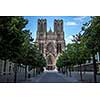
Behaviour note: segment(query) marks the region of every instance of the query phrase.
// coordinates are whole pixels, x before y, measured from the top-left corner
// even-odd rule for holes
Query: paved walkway
[[[52,72],[48,71],[50,72],[45,72],[40,75],[36,77],[34,77],[24,82],[29,83],[79,83],[79,82],[76,78],[72,77],[67,77],[64,75],[55,71],[55,72],[50,71]]]

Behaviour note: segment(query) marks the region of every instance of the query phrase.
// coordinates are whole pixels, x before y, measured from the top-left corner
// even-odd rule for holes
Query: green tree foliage
[[[60,54],[57,60],[56,66],[59,68],[65,67],[66,65],[66,60],[67,62],[66,57],[66,55],[63,55],[66,53],[64,52],[61,54]]]
[[[0,19],[0,59],[5,60],[5,64],[4,64],[6,67],[6,60],[9,60],[15,63],[18,63],[19,65],[23,64],[24,65],[28,65],[33,67],[31,68],[36,67],[42,67],[46,66],[46,61],[45,59],[33,42],[33,40],[31,36],[32,32],[31,34],[30,31],[25,29],[26,24],[27,26],[28,21],[27,19],[23,19],[25,18],[21,16],[1,16]]]
[[[84,43],[89,50],[93,58],[94,72],[94,82],[96,82],[96,77],[97,69],[96,65],[95,54],[98,52],[100,52],[100,32],[99,34],[100,30],[100,16],[93,16],[95,17],[91,17],[91,20],[85,24],[84,24],[82,28],[83,34],[83,40],[85,40]]]
[[[23,29],[27,23],[28,21],[23,18],[24,17],[19,17],[17,16],[15,17],[0,17],[0,39],[1,37],[0,42],[0,50],[1,48],[0,53],[0,59],[8,59],[12,60],[12,58],[17,58],[18,54],[19,52],[20,54],[20,49],[22,46],[23,41],[24,43],[24,33]]]
[[[0,17],[0,59],[8,59],[14,62],[26,64],[28,65],[31,64],[33,65],[33,61],[35,65],[36,60],[37,62],[36,67],[38,63],[38,60],[44,60],[43,56],[38,49],[34,44],[32,40],[31,34],[29,30],[26,30],[24,29],[26,25],[28,22],[29,21],[20,16],[8,16],[6,17]],[[43,64],[42,62],[40,66],[43,66],[44,65],[44,61]]]
[[[84,44],[83,39],[81,35],[82,34],[76,34],[76,36],[73,36],[73,43],[67,45],[67,46],[64,52],[62,53],[61,54],[58,58],[57,63],[56,65],[61,68],[62,67],[66,66],[69,70],[70,72],[70,69],[73,67],[71,66],[77,65],[81,66],[81,65],[81,64],[86,62],[86,59],[87,61],[90,57],[90,54],[87,48]],[[80,66],[80,69],[79,69],[82,73],[82,70]],[[82,76],[82,74],[80,75]],[[82,77],[81,78],[82,81]]]
[[[86,60],[90,58],[90,55],[88,51],[85,46],[81,43],[80,44],[76,43],[71,43],[73,44],[68,44],[66,49],[58,58],[57,62],[57,66],[61,67],[65,65],[72,65],[85,63]]]

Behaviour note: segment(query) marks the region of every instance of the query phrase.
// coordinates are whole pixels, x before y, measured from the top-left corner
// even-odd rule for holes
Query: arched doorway
[[[49,55],[47,60],[48,64],[53,64],[52,57],[53,56]]]
[[[54,68],[55,59],[53,55],[52,54],[48,54],[47,59],[47,66],[48,64],[47,69],[49,70],[53,70]]]
[[[55,51],[55,47],[53,42],[49,42],[46,47],[46,49],[48,53],[52,53],[52,55]]]
[[[47,66],[48,71],[49,70],[53,70],[55,66],[55,59],[56,49],[55,51],[56,48],[54,43],[53,42],[49,42],[46,46],[46,52]]]

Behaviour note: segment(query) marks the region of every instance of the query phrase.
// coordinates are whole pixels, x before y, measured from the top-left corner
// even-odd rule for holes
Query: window
[[[52,43],[49,43],[47,46],[47,51],[50,53],[54,53],[54,47]]]
[[[60,34],[57,35],[59,41],[60,37],[61,39]]]
[[[61,44],[59,42],[57,45],[57,54],[60,53],[61,53]]]
[[[39,39],[43,39],[43,34],[39,34]]]

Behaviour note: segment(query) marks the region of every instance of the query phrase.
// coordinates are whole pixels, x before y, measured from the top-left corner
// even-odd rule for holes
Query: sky
[[[54,30],[53,27],[54,27],[53,22],[54,24],[54,19],[62,19],[64,24],[63,27],[65,28],[63,29],[64,31],[65,40],[66,44],[71,43],[72,37],[73,39],[72,35],[74,35],[80,32],[81,30],[82,25],[90,20],[90,17],[88,16],[24,16],[25,19],[28,19],[29,22],[28,23],[26,26],[26,29],[28,29],[32,32],[32,36],[34,39],[35,41],[36,37],[37,25],[37,20],[40,19],[47,19],[47,30],[48,32],[51,27],[52,31]]]

